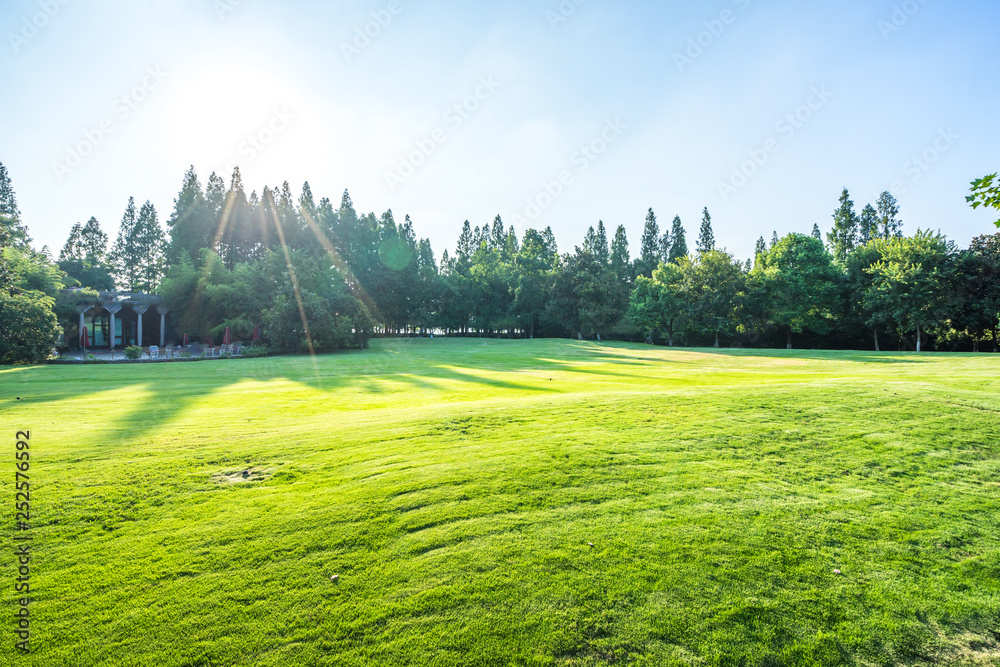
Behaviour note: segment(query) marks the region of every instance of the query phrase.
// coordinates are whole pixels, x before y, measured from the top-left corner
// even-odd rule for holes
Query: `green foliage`
[[[720,346],[720,334],[732,335],[738,327],[738,315],[745,286],[745,280],[741,263],[735,260],[732,255],[720,250],[709,250],[699,253],[694,257],[683,257],[678,262],[681,297],[686,307],[690,328],[713,339],[716,347]]]
[[[834,221],[833,229],[827,234],[827,239],[833,254],[835,261],[842,265],[846,263],[847,256],[857,247],[860,236],[859,226],[860,222],[858,217],[854,210],[854,203],[850,198],[849,192],[845,186],[840,197],[839,206],[833,215]]]
[[[651,277],[652,273],[663,259],[661,255],[660,231],[656,216],[651,207],[647,214],[641,239],[640,256],[636,259],[634,273],[638,276]]]
[[[53,309],[54,299],[36,292],[12,294],[0,289],[0,365],[19,364],[34,364],[41,363],[50,358],[62,332]]]
[[[270,356],[270,351],[267,345],[259,344],[255,344],[248,347],[243,348],[242,355],[245,358],[262,358]]]
[[[691,309],[689,305],[687,295],[683,293],[683,283],[681,269],[677,263],[660,265],[651,278],[641,276],[637,279],[635,289],[631,294],[628,315],[636,326],[650,337],[656,336],[666,339],[670,347],[674,346],[676,338],[683,330],[690,316]]]
[[[981,236],[973,239],[970,248],[959,255],[956,270],[957,287],[961,301],[961,306],[954,315],[951,323],[953,327],[970,338],[977,350],[980,341],[990,338],[996,351],[998,343],[998,328],[1000,328],[1000,233],[989,236]]]
[[[680,216],[675,216],[672,225],[670,236],[671,245],[669,253],[665,258],[665,262],[672,263],[689,254],[686,238],[686,233],[681,220]]]
[[[703,209],[703,214],[699,236],[696,248],[699,254],[712,252],[715,248],[715,239],[712,227],[712,220],[707,207]]]
[[[971,183],[971,194],[966,198],[974,210],[982,206],[996,209],[1000,209],[1000,180],[997,173],[995,173],[976,180]],[[1000,228],[1000,219],[995,224]]]
[[[902,221],[898,219],[899,211],[898,203],[894,196],[889,192],[885,190],[880,196],[877,202],[877,210],[879,238],[886,239],[894,238],[902,236]]]
[[[914,237],[880,240],[877,245],[882,259],[867,269],[872,278],[871,286],[862,296],[865,308],[885,319],[891,319],[901,331],[917,331],[917,350],[921,350],[921,333],[940,325],[956,311],[958,305],[953,286],[956,273],[955,248],[941,234],[918,230]]]
[[[767,296],[768,319],[786,334],[788,349],[792,348],[792,335],[807,330],[819,333],[826,333],[832,328],[834,315],[841,310],[839,302],[841,274],[834,265],[830,256],[819,239],[801,234],[789,234],[759,257],[759,261],[753,270]]]
[[[143,347],[135,345],[137,346],[129,346],[124,349],[124,354],[126,359],[133,360],[138,360],[142,358],[143,352]]]

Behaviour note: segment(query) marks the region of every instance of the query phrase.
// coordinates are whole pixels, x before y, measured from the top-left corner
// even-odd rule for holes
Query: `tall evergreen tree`
[[[696,251],[701,254],[710,252],[715,250],[715,242],[711,216],[706,206],[703,210],[703,216]]]
[[[682,220],[678,215],[673,220],[671,232],[671,246],[669,254],[667,258],[668,263],[674,263],[679,259],[688,255],[689,251],[686,239],[686,232],[683,226]]]
[[[78,222],[72,226],[70,234],[60,253],[58,260],[61,262],[76,261],[83,262],[84,258],[84,252],[82,236],[82,232],[83,226]]]
[[[165,258],[166,244],[164,232],[158,221],[156,210],[152,203],[148,201],[141,207],[134,230],[135,239],[134,244],[140,264],[136,283],[129,290],[145,293],[154,293],[165,274],[166,266]]]
[[[81,235],[84,257],[84,261],[89,267],[104,266],[107,260],[108,248],[108,236],[102,231],[96,217],[91,217],[83,228]]]
[[[880,195],[876,205],[880,238],[885,239],[902,237],[902,221],[898,219],[899,211],[898,202],[890,192],[886,191]]]
[[[845,186],[841,194],[838,207],[833,215],[834,221],[833,227],[827,238],[830,247],[834,258],[839,264],[844,265],[847,257],[857,246],[859,238],[859,219],[854,210],[854,203],[850,198],[849,192]]]
[[[761,261],[761,256],[767,253],[768,247],[766,241],[762,235],[757,241],[755,247],[755,259],[754,261],[755,265]]]
[[[871,204],[867,204],[860,215],[859,222],[859,245],[865,245],[871,241],[880,237],[880,233],[878,215],[875,208]]]
[[[494,220],[491,230],[489,241],[489,245],[491,249],[502,250],[506,243],[506,230],[500,215],[497,215]]]
[[[818,224],[814,222],[814,225],[811,236],[822,242],[823,239],[821,230]]]
[[[636,274],[651,277],[653,272],[660,263],[660,231],[654,211],[650,207],[646,217],[643,234],[641,239],[640,256],[636,261]]]
[[[616,231],[615,236],[611,244],[610,253],[610,264],[612,269],[616,274],[621,282],[631,283],[632,279],[632,270],[626,230],[624,225],[619,225]]]
[[[207,209],[204,195],[194,167],[190,166],[185,173],[181,190],[174,201],[174,209],[166,223],[170,236],[170,242],[166,252],[166,262],[171,265],[177,263],[185,251],[192,259],[197,259],[202,248],[211,246],[211,235],[214,230]]]
[[[116,286],[123,291],[131,291],[138,285],[141,260],[136,242],[137,209],[135,204],[134,197],[130,197],[120,225],[116,241],[112,251],[112,265]]]
[[[596,260],[600,263],[607,265],[610,261],[610,255],[609,242],[604,222],[599,220],[596,235],[595,253],[594,254]]]
[[[27,248],[30,244],[26,226],[21,225],[21,215],[17,202],[16,197],[7,168],[0,162],[0,226],[7,231],[7,243],[18,247]]]

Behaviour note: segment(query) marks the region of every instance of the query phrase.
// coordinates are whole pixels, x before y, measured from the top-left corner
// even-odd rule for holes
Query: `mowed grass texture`
[[[3,550],[3,664],[70,666],[389,665],[746,665],[999,665],[1000,645],[1000,356],[689,350],[581,342],[442,340],[377,341],[368,352],[329,356],[149,365],[18,368],[0,371],[5,533],[13,534],[14,431],[31,429],[33,549],[32,656],[22,659],[13,650],[13,566],[10,547]]]

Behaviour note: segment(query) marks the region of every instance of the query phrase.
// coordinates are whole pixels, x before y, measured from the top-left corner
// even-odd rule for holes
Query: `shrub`
[[[253,345],[243,349],[243,354],[241,355],[245,358],[261,358],[269,356],[270,352],[268,347],[264,345]]]
[[[137,360],[142,358],[143,352],[143,347],[133,345],[125,348],[124,352],[125,358],[132,360]]]

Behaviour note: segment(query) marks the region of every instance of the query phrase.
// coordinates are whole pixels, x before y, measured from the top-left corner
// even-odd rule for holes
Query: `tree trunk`
[[[717,330],[715,333],[715,342],[714,347],[716,348],[720,348],[719,335]]]
[[[790,326],[787,331],[787,350],[792,350],[793,348],[792,333]]]
[[[979,345],[980,341],[977,337],[974,341],[974,346],[973,353],[978,353],[979,351]]]
[[[671,332],[668,342],[668,346],[672,348],[673,346],[674,348],[674,340],[673,335]]]
[[[921,330],[918,324],[916,334],[916,350],[918,353],[922,351],[921,346]]]
[[[879,342],[878,331],[876,327],[873,331],[874,336],[875,350],[877,352],[881,352]]]
[[[578,332],[578,340],[581,341],[583,340],[582,332]]]
[[[596,335],[597,339],[597,342],[602,342],[601,336],[598,332]]]

